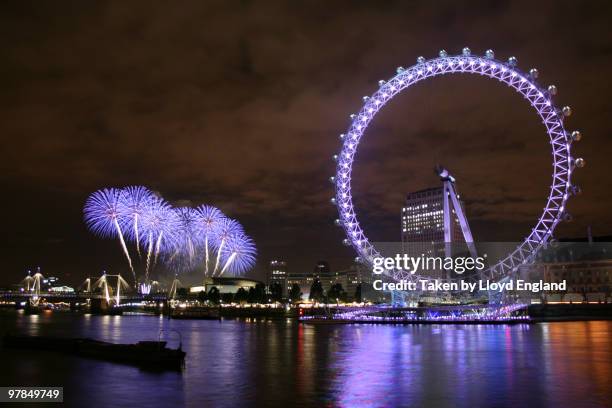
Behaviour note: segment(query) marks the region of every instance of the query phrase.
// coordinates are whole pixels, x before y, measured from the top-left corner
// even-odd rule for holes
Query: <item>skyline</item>
[[[584,236],[588,224],[596,235],[610,235],[612,219],[606,208],[612,197],[604,177],[607,153],[612,146],[606,122],[597,119],[606,113],[606,92],[611,86],[604,74],[612,64],[612,51],[605,40],[610,7],[600,2],[575,10],[569,4],[537,4],[529,16],[520,15],[521,7],[507,4],[484,7],[482,2],[457,6],[369,6],[344,8],[337,3],[323,8],[245,3],[175,10],[170,17],[154,6],[135,16],[123,5],[59,7],[32,6],[26,14],[16,2],[13,11],[0,17],[6,33],[0,40],[8,55],[0,101],[2,147],[9,156],[2,164],[3,208],[8,217],[3,236],[5,279],[22,277],[26,267],[39,265],[53,274],[128,270],[114,241],[100,241],[87,233],[80,214],[87,194],[103,186],[145,184],[177,203],[210,203],[243,222],[260,249],[256,272],[248,276],[262,278],[270,258],[286,259],[289,269],[311,270],[318,259],[327,259],[335,269],[350,263],[355,253],[342,245],[343,231],[333,225],[336,209],[328,203],[334,192],[327,179],[335,170],[331,156],[339,149],[338,135],[348,128],[348,115],[359,108],[362,96],[375,91],[377,80],[391,77],[397,65],[412,66],[419,55],[433,56],[442,48],[455,55],[466,45],[479,54],[492,47],[502,60],[515,55],[522,69],[539,68],[541,83],[557,85],[559,105],[570,105],[575,113],[566,121],[567,130],[579,129],[586,138],[575,146],[577,155],[586,159],[588,166],[575,177],[585,193],[570,202],[573,224],[562,224],[556,236]],[[353,189],[362,220],[373,239],[399,241],[399,212],[407,192],[437,185],[432,166],[441,162],[455,173],[476,240],[520,240],[542,210],[550,181],[550,147],[528,105],[511,91],[477,78],[439,78],[398,97],[377,119],[360,148]],[[578,11],[589,27],[572,24]],[[494,29],[488,26],[491,17],[505,16]],[[552,13],[555,19],[539,21]],[[87,45],[96,38],[95,50]],[[326,50],[330,37],[335,45]]]

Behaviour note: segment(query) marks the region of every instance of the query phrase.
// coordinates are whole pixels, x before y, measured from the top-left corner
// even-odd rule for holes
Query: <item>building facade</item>
[[[309,272],[303,273],[297,272],[293,272],[287,275],[287,283],[288,291],[295,283],[299,286],[302,293],[302,299],[308,299],[310,292],[311,287],[314,280],[314,274]]]
[[[401,221],[401,238],[403,244],[422,243],[443,243],[445,238],[444,233],[444,191],[443,187],[436,187],[409,193],[407,195],[404,207],[402,208]],[[454,209],[451,209],[452,214],[451,231],[451,238],[452,242],[460,242],[464,241],[460,225]],[[459,200],[461,207],[464,208],[463,202]]]
[[[402,208],[401,215],[401,249],[404,254],[413,257],[425,256],[430,257],[451,257],[467,255],[477,256],[463,203],[456,189],[455,180],[446,169],[439,167],[435,170],[439,173],[443,185],[439,187],[424,189],[407,194],[405,204]],[[453,275],[451,270],[438,269],[425,272],[431,277],[440,277],[449,278]]]
[[[212,287],[216,287],[221,294],[226,293],[236,293],[241,287],[247,291],[259,284],[263,284],[264,283],[253,279],[239,277],[210,277],[206,278],[206,286],[195,286],[189,287],[189,292],[192,293],[208,292]]]
[[[340,270],[334,273],[334,283],[340,283],[347,294],[348,294],[349,298],[353,298],[357,288],[361,283],[362,289],[366,286],[371,284],[372,280],[372,273],[369,268],[362,264],[353,264],[352,266],[346,269]]]
[[[534,264],[524,266],[521,271],[520,278],[530,281],[542,280],[547,283],[566,283],[566,289],[562,291],[547,291],[529,295],[532,301],[543,302],[579,303],[584,302],[612,302],[612,237],[595,237],[595,243],[590,235],[589,238],[566,239],[544,248],[539,255]]]
[[[272,260],[269,265],[266,282],[268,286],[274,283],[279,283],[282,288],[282,292],[283,296],[286,296],[288,291],[288,285],[287,262],[280,260]]]

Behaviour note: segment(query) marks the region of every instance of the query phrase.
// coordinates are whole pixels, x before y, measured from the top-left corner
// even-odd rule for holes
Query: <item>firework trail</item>
[[[142,214],[141,225],[142,225],[143,235],[147,237],[147,254],[145,272],[145,282],[148,281],[149,271],[155,267],[160,251],[167,246],[171,246],[171,241],[174,235],[174,231],[179,227],[178,218],[175,211],[166,201],[159,197],[153,196],[148,202]],[[152,256],[153,261],[151,266]]]
[[[210,257],[209,252],[209,241],[214,233],[214,230],[220,221],[226,218],[224,214],[217,208],[209,205],[201,205],[195,209],[199,217],[200,225],[200,230],[204,235],[205,267],[204,276],[206,277],[209,272],[209,261]]]
[[[113,238],[118,235],[121,246],[126,257],[136,283],[136,275],[129,252],[127,248],[124,236],[122,231],[120,219],[119,202],[122,194],[121,190],[113,188],[106,188],[97,191],[90,195],[87,200],[84,207],[84,219],[87,226],[94,234],[103,238]]]
[[[243,233],[236,233],[231,235],[227,238],[226,243],[220,255],[223,260],[224,265],[219,274],[219,276],[226,272],[226,270],[235,274],[241,274],[252,268],[255,263],[256,257],[256,248],[253,240]]]
[[[236,221],[232,219],[228,218],[223,218],[216,224],[213,230],[213,234],[214,238],[211,242],[217,251],[215,266],[213,270],[212,275],[213,276],[218,272],[220,261],[222,251],[225,244],[229,237],[235,234],[244,233],[242,226]]]
[[[143,186],[129,186],[122,189],[118,207],[121,217],[129,221],[127,224],[127,236],[135,241],[138,256],[141,257],[140,244],[139,220],[141,222],[144,213],[150,205],[152,201],[156,199],[155,195],[147,188]]]
[[[201,245],[203,238],[200,232],[201,228],[199,221],[198,213],[193,208],[187,207],[180,207],[174,209],[177,220],[177,225],[174,238],[166,250],[167,253],[171,253],[166,263],[172,268],[178,270],[192,270],[195,266],[197,262],[196,257],[198,253],[197,248]]]

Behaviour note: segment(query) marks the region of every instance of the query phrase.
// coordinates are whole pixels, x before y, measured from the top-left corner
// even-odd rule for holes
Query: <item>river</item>
[[[436,407],[589,407],[612,406],[612,322],[606,321],[505,325],[306,325],[290,320],[265,321],[245,320],[171,320],[161,317],[137,315],[113,316],[95,316],[53,312],[34,315],[5,310],[0,312],[0,326],[4,332],[38,335],[89,337],[106,341],[127,343],[158,338],[161,329],[173,348],[179,343],[177,332],[181,333],[183,349],[188,353],[184,372],[148,372],[131,366],[40,351],[0,350],[2,365],[0,386],[64,386],[64,405],[78,407],[240,407],[244,406],[301,407],[391,407],[395,406]]]

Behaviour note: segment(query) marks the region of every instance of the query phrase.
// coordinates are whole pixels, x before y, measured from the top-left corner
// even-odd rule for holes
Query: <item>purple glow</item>
[[[402,323],[425,322],[453,323],[470,322],[494,322],[498,323],[511,322],[529,321],[530,317],[524,313],[528,310],[526,304],[517,303],[499,306],[482,305],[478,306],[471,305],[440,307],[395,309],[392,316],[387,315],[388,309],[393,307],[378,306],[364,307],[338,307],[335,312],[328,315],[309,315],[301,316],[299,320],[326,319],[370,323]]]

